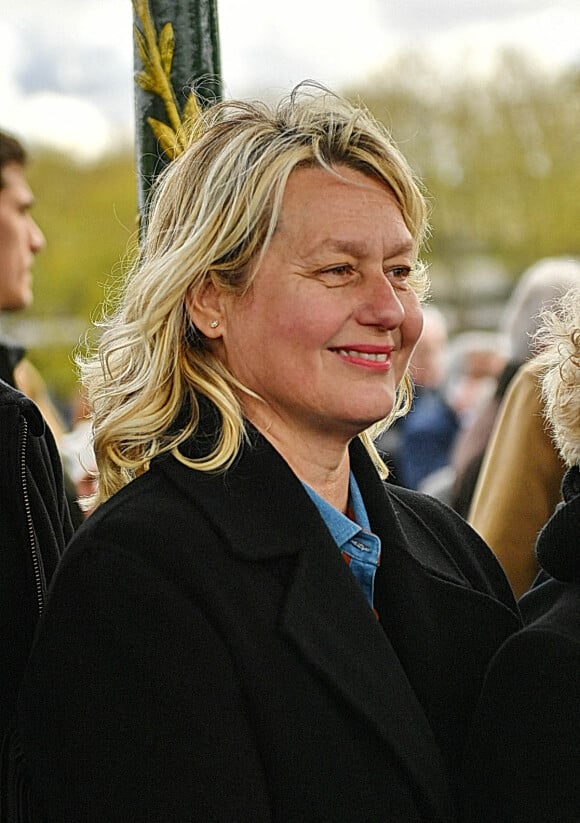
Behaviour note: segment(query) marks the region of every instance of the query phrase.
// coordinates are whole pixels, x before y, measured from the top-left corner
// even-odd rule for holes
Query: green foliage
[[[580,197],[580,71],[550,76],[516,53],[506,52],[488,80],[464,76],[446,77],[419,55],[410,55],[356,93],[389,128],[398,144],[426,184],[432,203],[431,261],[461,276],[461,261],[465,255],[479,254],[499,259],[514,279],[533,261],[547,255],[580,255]]]

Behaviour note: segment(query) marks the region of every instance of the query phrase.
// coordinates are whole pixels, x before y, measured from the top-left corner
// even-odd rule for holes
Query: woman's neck
[[[252,423],[280,454],[299,479],[313,489],[322,497],[342,512],[346,512],[349,490],[350,463],[347,438],[333,437],[326,432],[305,432],[301,430],[295,431],[286,426],[263,425],[263,421],[249,418]]]

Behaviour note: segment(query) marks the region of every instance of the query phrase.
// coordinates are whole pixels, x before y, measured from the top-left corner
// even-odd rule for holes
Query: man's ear
[[[207,338],[216,339],[221,337],[220,322],[223,316],[222,304],[223,298],[223,292],[217,288],[212,279],[208,278],[202,286],[194,291],[191,287],[186,294],[185,306],[189,319],[198,330]]]

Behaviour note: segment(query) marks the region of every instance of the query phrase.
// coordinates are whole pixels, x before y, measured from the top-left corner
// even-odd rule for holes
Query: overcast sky
[[[468,66],[486,65],[497,47],[512,46],[529,52],[545,66],[580,65],[580,0],[342,0],[218,0],[223,82],[226,96],[280,95],[304,78],[316,79],[337,90],[378,72],[393,56],[420,48],[436,61],[453,61],[462,71]],[[0,0],[0,127],[12,131],[29,143],[39,141],[73,151],[77,156],[90,158],[131,137],[133,120],[132,6],[130,0]]]

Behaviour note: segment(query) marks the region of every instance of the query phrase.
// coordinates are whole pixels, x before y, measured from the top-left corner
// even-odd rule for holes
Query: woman
[[[546,312],[539,336],[544,349],[538,358],[542,371],[542,399],[555,442],[568,468],[562,484],[563,499],[538,536],[536,552],[546,580],[529,591],[520,601],[527,626],[504,643],[489,666],[466,757],[467,807],[466,820],[499,823],[548,823],[580,820],[580,391],[580,287],[573,288],[561,299],[553,312]]]
[[[466,524],[433,500],[382,485],[372,444],[373,424],[400,413],[408,399],[407,365],[422,328],[420,298],[427,284],[417,256],[426,231],[425,201],[411,171],[382,128],[368,114],[329,94],[306,86],[277,108],[229,101],[204,114],[204,130],[168,169],[156,190],[143,250],[101,339],[99,355],[84,371],[93,409],[101,502],[69,548],[33,655],[20,705],[21,746],[34,796],[45,821],[446,821],[454,819],[453,785],[463,741],[485,667],[497,647],[520,623],[506,579],[487,548]]]

